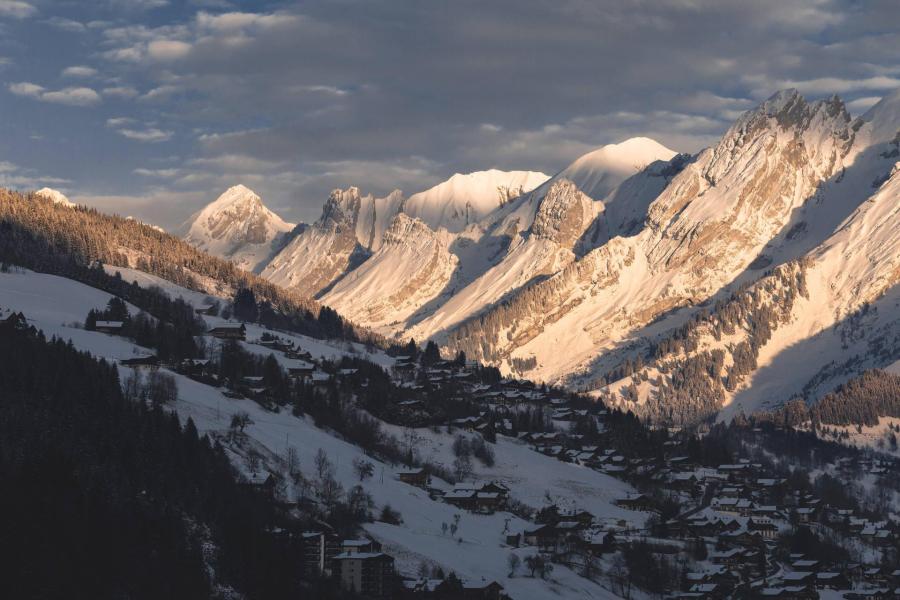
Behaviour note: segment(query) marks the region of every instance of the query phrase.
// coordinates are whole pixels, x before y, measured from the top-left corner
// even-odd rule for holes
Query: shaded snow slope
[[[282,473],[288,447],[295,449],[300,470],[313,479],[315,454],[322,448],[335,467],[336,476],[346,490],[359,483],[353,467],[354,460],[368,460],[375,465],[375,476],[361,484],[375,501],[376,511],[387,503],[400,512],[404,524],[397,526],[373,522],[365,526],[369,533],[384,544],[386,551],[397,557],[397,567],[403,575],[415,577],[420,563],[425,561],[469,579],[498,580],[516,600],[542,600],[549,597],[586,599],[616,597],[605,589],[558,564],[549,580],[519,576],[508,579],[507,556],[514,551],[524,557],[534,553],[533,547],[514,550],[506,546],[505,527],[516,534],[531,525],[509,514],[474,515],[430,499],[424,491],[400,482],[395,474],[399,467],[374,460],[357,447],[315,427],[309,420],[293,416],[289,409],[269,411],[252,401],[227,398],[217,389],[171,372],[177,383],[180,397],[174,408],[182,419],[192,418],[200,431],[222,439],[239,470],[247,469],[239,447],[226,442],[231,416],[239,411],[248,413],[253,423],[246,428],[248,444],[261,454],[265,468]],[[475,466],[475,477],[480,480],[500,480],[510,486],[512,497],[540,506],[547,493],[563,506],[588,509],[602,519],[624,520],[640,527],[646,514],[622,510],[611,503],[615,498],[632,491],[629,486],[609,476],[538,454],[517,441],[499,436],[494,467]],[[82,330],[64,324],[82,320],[89,309],[105,305],[110,295],[62,277],[30,273],[0,273],[0,308],[22,310],[33,324],[49,334],[72,340],[78,348],[112,360],[148,352],[121,338]],[[424,429],[413,431],[419,451],[424,456],[446,465],[452,462],[452,436]],[[180,288],[130,270],[123,277],[133,276],[142,285],[158,285],[172,294],[192,297]],[[460,514],[459,529],[455,537],[443,534],[441,523],[451,523]],[[248,339],[255,339],[264,330],[249,326]],[[245,349],[268,353],[263,347],[247,343]],[[123,380],[131,369],[119,366]],[[221,321],[209,317],[210,325]]]

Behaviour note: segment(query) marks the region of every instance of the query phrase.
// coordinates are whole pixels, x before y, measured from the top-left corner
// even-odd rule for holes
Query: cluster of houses
[[[302,550],[303,561],[302,568],[304,574],[309,577],[324,576],[335,577],[343,590],[376,599],[440,599],[461,598],[477,600],[503,600],[507,598],[501,585],[495,581],[457,579],[402,579],[396,574],[394,558],[385,552],[378,542],[369,538],[355,539],[343,539],[334,533],[323,531],[306,531],[294,536],[280,531],[287,542],[299,544]]]

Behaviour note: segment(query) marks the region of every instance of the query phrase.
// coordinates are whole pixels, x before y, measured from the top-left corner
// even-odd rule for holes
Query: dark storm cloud
[[[7,59],[1,102],[27,118],[4,129],[13,131],[16,144],[29,144],[31,135],[70,140],[57,150],[37,141],[25,156],[41,157],[31,168],[70,181],[66,189],[105,204],[120,202],[169,226],[238,180],[258,190],[268,203],[293,219],[314,219],[329,189],[353,184],[380,195],[397,186],[411,193],[461,171],[494,167],[556,171],[585,151],[635,135],[648,135],[677,150],[695,151],[714,140],[740,113],[780,87],[794,86],[813,98],[839,93],[859,112],[900,83],[900,18],[894,2],[843,2],[836,0],[763,0],[751,3],[714,0],[507,0],[434,3],[411,0],[284,3],[124,1],[101,3],[95,14],[54,9],[66,3],[30,3],[11,18],[51,34],[41,64],[19,65],[32,43],[25,38],[0,43],[0,55]],[[64,155],[73,145],[87,151],[75,169],[64,166]],[[79,104],[60,91],[90,86],[97,98],[82,91]],[[53,98],[71,100],[66,107],[52,107]],[[93,135],[91,145],[71,140]],[[48,111],[56,111],[46,124],[39,118]],[[72,73],[91,74],[75,81]]]

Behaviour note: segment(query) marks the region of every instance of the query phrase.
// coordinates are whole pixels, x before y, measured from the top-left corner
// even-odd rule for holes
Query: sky
[[[355,185],[365,193],[384,195],[396,187],[412,195],[457,173],[494,168],[556,172],[585,152],[638,135],[651,137],[677,151],[694,152],[714,142],[737,116],[781,88],[796,87],[811,100],[838,93],[858,115],[900,83],[900,14],[896,0],[457,0],[313,0],[286,2],[222,0],[0,0],[0,185],[25,190],[49,186],[63,191],[74,201],[172,228],[233,184],[242,183],[258,192],[269,207],[291,222],[316,220],[330,189]]]

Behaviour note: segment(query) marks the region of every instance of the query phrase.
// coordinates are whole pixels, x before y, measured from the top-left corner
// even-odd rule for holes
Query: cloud
[[[138,127],[139,123],[136,119],[129,117],[111,117],[106,120],[106,126],[114,130],[119,134],[129,139],[141,142],[154,143],[169,141],[174,135],[174,131],[163,130],[151,125],[142,126]]]
[[[170,61],[182,58],[190,52],[191,48],[191,44],[182,41],[174,40],[154,40],[147,45],[147,54],[151,59],[159,61]]]
[[[117,129],[117,132],[124,137],[137,141],[155,143],[169,141],[175,133],[171,131],[166,131],[151,127],[152,128],[140,129],[141,130],[127,128]]]
[[[8,88],[13,94],[26,97],[39,98],[45,90],[42,86],[29,82],[21,82],[17,83],[12,83],[8,85]]]
[[[103,96],[127,99],[133,98],[139,95],[139,93],[134,87],[128,86],[115,86],[115,87],[102,88],[101,92]]]
[[[45,21],[50,26],[60,30],[75,33],[84,33],[88,28],[85,24],[75,20],[57,16],[55,16]]]
[[[106,119],[106,126],[112,128],[117,128],[134,123],[136,121],[132,118],[128,117],[115,117]]]
[[[159,1],[102,0],[80,4],[75,21],[53,17],[41,22],[48,34],[38,38],[30,27],[5,28],[4,52],[17,66],[28,64],[31,43],[69,61],[36,63],[17,94],[41,100],[65,65],[91,65],[101,72],[94,87],[103,98],[97,119],[133,118],[110,126],[110,133],[77,154],[83,171],[83,186],[99,197],[112,197],[125,188],[158,200],[169,190],[208,201],[215,191],[239,180],[250,182],[273,204],[287,206],[291,217],[316,216],[330,187],[356,184],[380,196],[398,186],[412,193],[458,172],[492,167],[557,171],[583,152],[636,135],[650,136],[676,150],[695,151],[715,141],[740,114],[777,89],[794,85],[813,99],[840,92],[859,113],[900,81],[900,14],[894,0],[756,0],[752,3],[715,0],[551,0],[458,0],[440,11],[417,0],[321,2],[192,0],[147,14]],[[6,128],[25,149],[33,132],[61,142],[30,154],[70,164],[73,153],[65,138],[90,136],[90,120],[55,116],[36,125],[13,122]],[[109,160],[123,139],[147,142]],[[47,13],[57,2],[27,0]],[[50,29],[85,33],[77,41]]]
[[[181,169],[174,168],[160,169],[137,168],[132,171],[136,174],[145,177],[168,178],[175,178],[182,172]]]
[[[65,68],[62,72],[62,77],[81,78],[88,78],[96,76],[98,72],[96,69],[88,66],[80,65],[72,66]]]
[[[65,185],[71,181],[64,178],[45,175],[40,173],[34,169],[22,167],[14,163],[7,161],[0,161],[0,187],[4,187],[16,189],[37,189],[41,187],[53,185],[54,186]]]
[[[83,87],[70,87],[55,91],[49,91],[42,93],[39,99],[45,102],[84,107],[93,106],[101,102],[101,98],[99,94],[91,88]]]
[[[93,89],[85,87],[69,87],[54,91],[48,90],[41,86],[30,82],[9,83],[8,89],[15,95],[32,98],[44,102],[83,107],[92,106],[101,103],[101,97]]]
[[[37,8],[31,4],[23,1],[13,0],[0,0],[0,17],[8,17],[18,19],[23,19],[32,16],[37,13]]]

